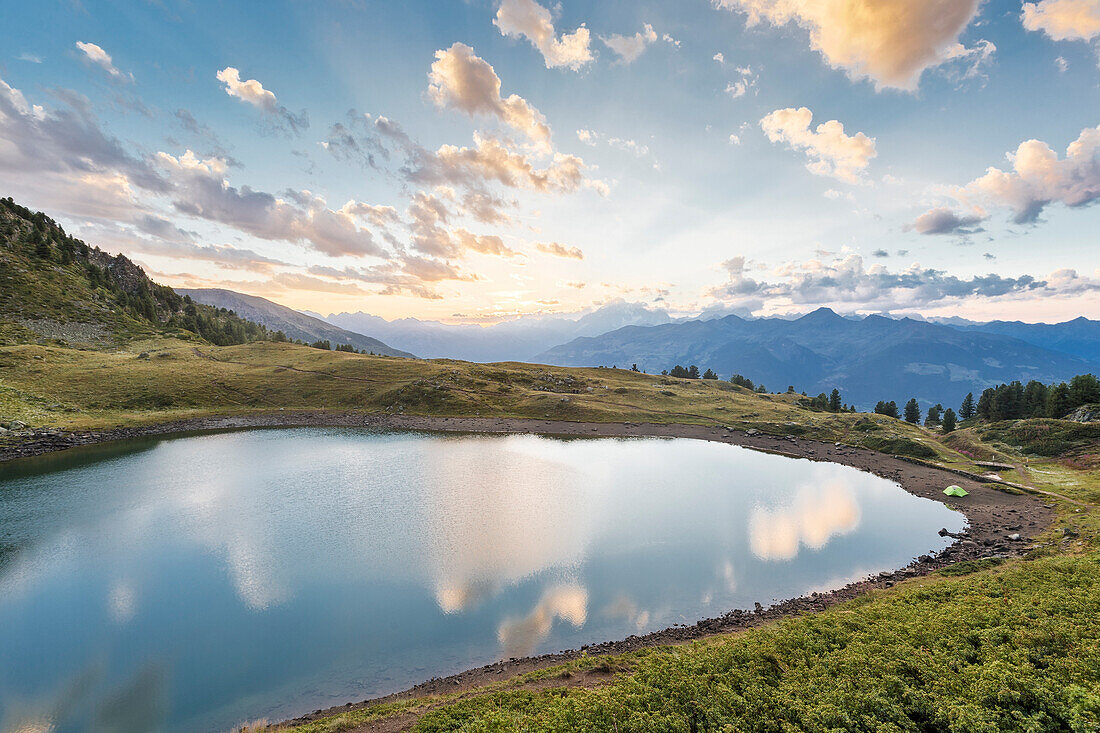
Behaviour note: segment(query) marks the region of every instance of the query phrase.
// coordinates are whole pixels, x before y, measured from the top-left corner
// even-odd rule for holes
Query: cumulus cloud
[[[22,92],[0,79],[0,173],[8,174],[9,194],[28,197],[63,211],[86,216],[109,218],[128,218],[136,208],[134,198],[136,189],[157,192],[164,192],[168,185],[150,161],[130,155],[119,140],[104,132],[86,100],[74,94],[58,94],[66,105],[53,109],[30,103]]]
[[[746,13],[750,27],[765,22],[778,26],[794,22],[808,32],[810,44],[832,67],[842,69],[853,79],[869,78],[880,88],[888,87],[906,90],[916,90],[923,71],[949,61],[960,53],[959,37],[975,16],[981,0],[821,0],[714,0],[715,6]]]
[[[529,157],[510,149],[500,139],[475,133],[474,147],[441,146],[435,153],[423,151],[408,173],[409,179],[419,183],[460,185],[477,190],[483,188],[486,182],[493,181],[514,188],[526,188],[542,192],[574,192],[587,183],[583,173],[586,167],[582,159],[576,156],[554,153],[546,167],[537,167]]]
[[[772,111],[760,121],[761,128],[772,143],[784,142],[792,149],[804,152],[810,160],[806,167],[812,174],[831,177],[851,183],[859,183],[871,160],[877,155],[875,139],[859,132],[851,136],[845,134],[843,124],[836,120],[828,120],[811,131],[812,112],[807,108],[803,107],[798,109],[790,108]]]
[[[460,259],[471,253],[476,253],[501,256],[514,256],[518,253],[505,245],[500,236],[475,234],[462,227],[450,228],[446,226],[455,216],[441,197],[420,191],[414,197],[407,212],[410,222],[411,246],[421,253],[435,257]]]
[[[126,74],[122,72],[114,66],[112,58],[103,48],[93,43],[77,41],[75,46],[83,55],[84,60],[101,68],[113,78],[120,81],[133,81],[132,74]]]
[[[339,210],[329,209],[323,199],[309,192],[287,192],[288,200],[245,186],[238,188],[230,185],[225,177],[226,167],[225,162],[217,158],[201,159],[189,150],[178,158],[164,152],[158,153],[158,160],[173,184],[173,204],[176,210],[187,215],[232,226],[259,238],[307,244],[318,251],[331,256],[387,256],[375,241],[369,229],[358,225],[354,202]]]
[[[1089,41],[1100,36],[1100,3],[1095,0],[1041,0],[1037,2],[1025,2],[1022,7],[1021,19],[1024,27],[1030,31],[1041,31],[1054,40],[1080,40]]]
[[[437,51],[429,75],[429,97],[441,108],[448,107],[460,110],[471,116],[483,115],[497,118],[504,124],[523,134],[544,151],[550,151],[551,133],[543,115],[520,96],[513,94],[506,98],[501,97],[501,80],[491,65],[476,55],[471,47],[461,43],[455,43],[449,49]]]
[[[555,242],[544,243],[540,242],[535,244],[536,249],[540,251],[557,257],[581,260],[584,258],[583,251],[576,247],[571,247]]]
[[[981,217],[961,214],[947,207],[936,207],[920,215],[913,223],[911,228],[921,234],[966,234],[973,233],[981,221]]]
[[[242,80],[238,69],[234,67],[226,67],[216,73],[216,79],[224,83],[227,94],[263,111],[273,120],[293,133],[298,134],[309,127],[308,116],[305,111],[295,114],[279,103],[274,93],[267,89],[256,79]]]
[[[957,214],[947,207],[937,207],[922,214],[912,226],[917,231],[928,234],[945,233],[959,226],[971,226],[988,217],[990,208],[1006,208],[1012,211],[1012,220],[1018,224],[1034,223],[1048,205],[1058,202],[1075,209],[1088,206],[1100,198],[1100,127],[1083,129],[1078,138],[1068,146],[1062,159],[1047,143],[1033,139],[1021,143],[1016,151],[1007,155],[1013,167],[1009,172],[995,167],[989,167],[984,175],[963,186],[948,189],[948,194],[958,205],[968,209],[969,214]]]
[[[563,34],[558,38],[549,10],[533,0],[503,0],[493,22],[505,37],[526,37],[543,56],[547,68],[564,67],[576,71],[592,61],[593,57],[590,47],[590,32],[583,24],[571,34]]]
[[[476,275],[465,273],[453,264],[415,255],[407,254],[392,260],[367,267],[352,267],[338,268],[316,265],[308,268],[309,274],[340,281],[352,281],[366,284],[383,286],[380,295],[407,295],[436,301],[444,297],[431,285],[444,281],[477,281]]]
[[[658,40],[658,35],[650,24],[645,24],[643,30],[629,36],[615,34],[608,36],[601,36],[600,40],[618,56],[621,63],[629,64],[637,60],[649,45]]]
[[[1100,281],[1069,271],[1055,273],[1041,280],[1027,274],[1014,278],[991,274],[964,279],[940,270],[913,265],[900,271],[892,271],[880,264],[865,266],[862,256],[852,254],[825,262],[814,260],[787,263],[771,270],[771,279],[749,276],[750,264],[742,257],[731,258],[722,265],[728,274],[728,281],[705,292],[725,306],[745,305],[755,310],[765,303],[780,306],[832,305],[882,311],[923,308],[934,304],[970,298],[1029,297],[1034,298],[1053,297],[1100,291]]]

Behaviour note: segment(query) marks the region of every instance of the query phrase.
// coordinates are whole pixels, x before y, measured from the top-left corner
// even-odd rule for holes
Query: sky
[[[362,311],[385,317],[490,323],[526,314],[575,313],[623,299],[681,314],[794,314],[825,305],[842,312],[1055,321],[1100,313],[1100,0],[633,0],[403,0],[270,0],[263,2],[41,0],[7,4],[0,56],[0,194],[49,214],[86,242],[132,257],[158,282],[180,287],[224,287],[315,312]]]

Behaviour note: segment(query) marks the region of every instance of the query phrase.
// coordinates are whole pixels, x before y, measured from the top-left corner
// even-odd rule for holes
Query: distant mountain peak
[[[829,307],[822,306],[804,315],[797,320],[804,322],[832,322],[846,320]]]

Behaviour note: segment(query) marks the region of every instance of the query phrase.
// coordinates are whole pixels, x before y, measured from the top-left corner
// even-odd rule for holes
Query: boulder
[[[1100,405],[1085,405],[1077,408],[1065,418],[1068,420],[1084,423],[1100,421]]]

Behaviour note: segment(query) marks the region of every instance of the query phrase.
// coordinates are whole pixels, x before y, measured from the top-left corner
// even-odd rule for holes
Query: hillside
[[[122,255],[112,256],[69,235],[46,214],[32,212],[6,198],[0,202],[0,344],[25,343],[43,340],[81,346],[107,346],[137,338],[173,336],[225,345],[286,337],[223,309],[197,304],[166,287],[152,282],[138,266]]]
[[[969,392],[979,393],[984,387],[1016,379],[1052,382],[1097,369],[1096,363],[1040,347],[1007,336],[962,331],[946,326],[907,319],[896,320],[878,316],[850,320],[824,308],[794,320],[770,319],[746,320],[737,316],[648,327],[627,327],[596,337],[576,339],[538,355],[537,360],[562,366],[635,364],[648,372],[658,372],[680,363],[715,369],[724,379],[737,372],[780,392],[791,385],[812,395],[839,387],[845,399],[865,409],[881,399],[903,401],[914,395],[922,404],[956,405]]]
[[[241,317],[262,325],[271,330],[283,331],[288,338],[309,343],[325,340],[330,341],[332,345],[349,345],[363,352],[390,356],[413,357],[410,353],[393,348],[379,340],[356,332],[347,330],[260,297],[248,295],[222,289],[175,289],[182,295],[188,296],[198,303],[231,310]]]

